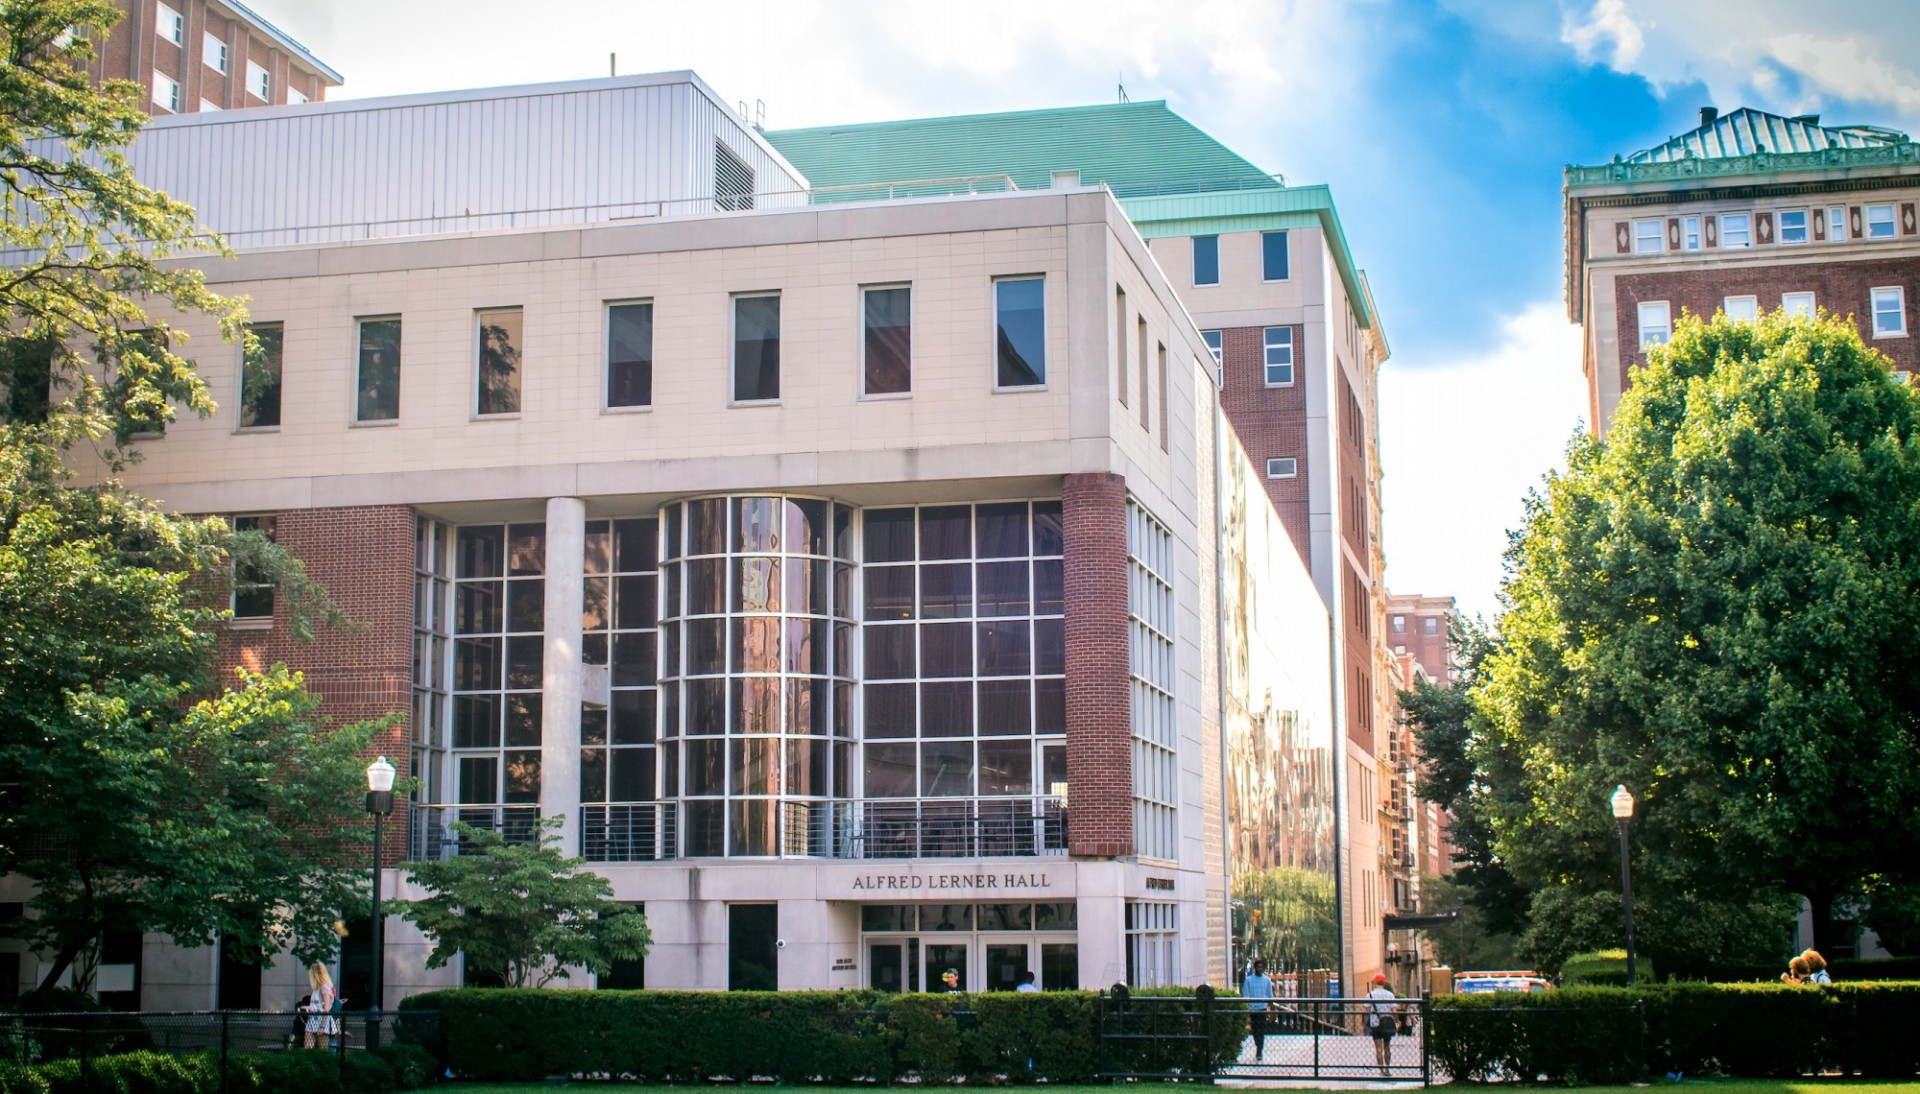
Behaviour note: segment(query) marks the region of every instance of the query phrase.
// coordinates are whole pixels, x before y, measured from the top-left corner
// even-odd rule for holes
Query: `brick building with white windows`
[[[1570,319],[1583,330],[1582,365],[1589,382],[1591,428],[1603,433],[1648,344],[1666,341],[1681,312],[1750,318],[1761,311],[1829,312],[1854,318],[1864,339],[1907,372],[1920,363],[1911,335],[1920,250],[1920,148],[1905,133],[1864,125],[1824,126],[1817,115],[1785,117],[1745,108],[1723,116],[1706,107],[1697,128],[1610,163],[1565,168],[1566,293]]]
[[[131,157],[142,177],[192,204],[238,253],[206,269],[213,288],[248,295],[274,383],[246,386],[237,351],[198,318],[180,320],[222,409],[143,439],[128,483],[174,508],[258,520],[369,630],[296,647],[272,598],[243,592],[225,646],[235,662],[300,666],[334,718],[409,713],[379,746],[422,785],[394,818],[410,835],[389,859],[446,854],[452,819],[523,833],[534,817],[564,817],[563,843],[649,915],[654,951],[597,986],[923,989],[951,966],[967,988],[1009,988],[1026,968],[1046,987],[1226,983],[1255,955],[1310,989],[1363,982],[1382,961],[1378,856],[1385,691],[1373,683],[1380,619],[1377,465],[1370,408],[1385,341],[1324,187],[1284,188],[1157,104],[1082,110],[1110,139],[1054,144],[1051,163],[953,172],[922,161],[879,163],[864,183],[816,175],[793,140],[745,125],[691,72],[526,87],[155,120]],[[300,973],[285,960],[263,974],[153,937],[133,946],[132,998],[148,1009],[291,1001]],[[383,959],[388,997],[483,977],[484,969],[424,970],[425,942],[396,920]],[[227,188],[213,148],[279,147],[288,185]],[[1202,313],[1173,257],[1217,240],[1219,297]],[[354,924],[340,971],[349,998],[376,958]],[[1235,190],[1210,189],[1184,170],[1197,162],[1241,173]],[[499,162],[570,164],[489,187]],[[1169,155],[1114,166],[1115,149],[1173,140]]]
[[[88,72],[96,84],[109,79],[127,80],[140,85],[144,92],[139,108],[155,116],[318,102],[344,79],[295,39],[236,0],[114,0],[125,17],[98,43]]]

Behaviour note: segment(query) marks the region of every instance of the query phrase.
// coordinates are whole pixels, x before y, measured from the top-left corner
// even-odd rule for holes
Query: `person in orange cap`
[[[1395,1014],[1399,1007],[1398,998],[1388,985],[1388,980],[1384,972],[1373,976],[1373,988],[1366,994],[1371,1003],[1372,1012],[1368,1029],[1375,1047],[1376,1062],[1382,1077],[1388,1076],[1391,1057],[1391,1040],[1398,1031],[1398,1020]]]

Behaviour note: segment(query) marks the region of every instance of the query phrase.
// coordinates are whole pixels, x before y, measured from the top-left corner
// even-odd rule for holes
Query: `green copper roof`
[[[1154,101],[772,131],[763,134],[816,188],[872,187],[883,183],[1007,176],[1021,190],[1047,189],[1055,172],[1078,171],[1083,184],[1108,186],[1143,238],[1316,227],[1322,230],[1362,327],[1375,328],[1376,321],[1363,274],[1355,266],[1326,186],[1288,187],[1167,108],[1164,102]],[[912,194],[913,188],[890,187],[886,196],[870,190],[846,190],[849,199]]]
[[[1119,198],[1139,194],[1280,187],[1281,183],[1168,109],[1164,102],[1155,101],[773,131],[763,135],[818,188],[916,180],[1007,174],[1021,190],[1048,188],[1054,172],[1078,170],[1085,184],[1106,184]]]

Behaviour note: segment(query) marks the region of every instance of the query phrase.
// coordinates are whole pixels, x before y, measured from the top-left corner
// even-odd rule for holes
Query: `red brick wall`
[[[1753,295],[1763,310],[1778,309],[1783,293],[1813,291],[1817,307],[1842,315],[1852,315],[1864,341],[1889,357],[1897,368],[1911,372],[1920,366],[1920,353],[1915,344],[1915,294],[1920,285],[1920,264],[1909,258],[1888,258],[1800,264],[1710,269],[1624,275],[1616,279],[1617,336],[1622,350],[1622,390],[1628,386],[1631,369],[1646,362],[1639,350],[1638,305],[1642,302],[1668,300],[1676,322],[1683,308],[1698,316],[1708,317],[1721,308],[1725,297]],[[1870,288],[1900,286],[1905,292],[1908,337],[1872,339]]]
[[[1097,473],[1066,476],[1063,492],[1067,767],[1069,784],[1069,852],[1074,855],[1121,856],[1133,853],[1126,484],[1120,475]]]
[[[1308,488],[1311,466],[1308,456],[1305,370],[1300,363],[1308,360],[1303,326],[1294,325],[1295,381],[1290,387],[1267,387],[1264,381],[1263,328],[1230,328],[1222,330],[1224,383],[1221,402],[1226,416],[1261,475],[1268,494],[1303,563],[1310,563]],[[1267,458],[1291,456],[1297,460],[1297,475],[1290,479],[1264,478]]]
[[[1347,732],[1350,739],[1361,746],[1370,755],[1376,755],[1373,678],[1374,672],[1371,621],[1373,617],[1368,581],[1343,557],[1338,568],[1342,585],[1342,603],[1345,674],[1348,690],[1345,707]]]
[[[340,725],[398,712],[406,716],[411,705],[415,516],[405,505],[288,511],[277,514],[276,540],[304,562],[308,572],[364,630],[354,633],[318,626],[312,642],[304,644],[292,640],[285,603],[276,603],[272,629],[230,629],[222,644],[222,664],[259,670],[279,661],[304,673],[307,689],[322,697],[321,714]],[[409,729],[405,719],[375,740],[368,756],[385,753],[403,779],[409,776]],[[382,850],[390,865],[405,859],[406,839],[395,838]],[[405,801],[397,801],[391,828],[397,835],[406,832]]]

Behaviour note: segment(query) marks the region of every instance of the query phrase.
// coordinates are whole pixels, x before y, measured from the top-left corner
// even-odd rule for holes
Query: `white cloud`
[[[1579,57],[1589,62],[1600,59],[1617,71],[1629,71],[1642,54],[1645,44],[1644,32],[1635,21],[1623,0],[1595,0],[1583,21],[1569,14],[1564,22],[1561,34],[1562,41],[1572,46]],[[1603,51],[1610,54],[1601,58]]]
[[[1557,302],[1533,304],[1504,320],[1484,351],[1437,362],[1389,361],[1379,385],[1387,583],[1394,592],[1455,596],[1462,611],[1494,617],[1508,531],[1520,525],[1525,494],[1549,471],[1563,467],[1565,446],[1586,413],[1586,389],[1580,366],[1579,330],[1567,322],[1564,308]]]

